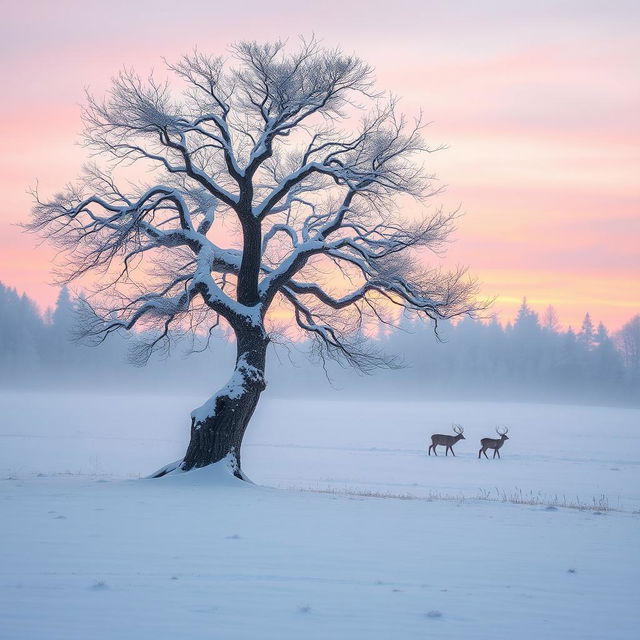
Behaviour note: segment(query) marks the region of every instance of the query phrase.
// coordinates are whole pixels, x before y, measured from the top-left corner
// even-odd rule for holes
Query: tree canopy
[[[420,163],[420,156],[433,150],[422,138],[422,122],[410,122],[397,110],[397,100],[374,91],[372,69],[356,57],[323,48],[311,39],[292,52],[281,42],[262,44],[249,42],[233,45],[229,59],[195,52],[167,66],[182,86],[122,70],[104,101],[90,96],[84,112],[86,146],[103,162],[87,166],[81,179],[48,201],[38,197],[30,229],[43,233],[67,256],[58,272],[62,282],[70,282],[90,272],[103,278],[86,304],[85,335],[99,340],[119,329],[158,329],[153,339],[137,347],[136,356],[141,362],[187,328],[209,332],[223,319],[236,333],[257,325],[262,327],[271,307],[288,308],[292,321],[315,342],[318,354],[341,358],[366,370],[382,363],[361,335],[366,322],[386,321],[388,308],[401,307],[433,321],[472,313],[481,305],[472,298],[476,287],[463,271],[426,266],[424,251],[442,251],[458,213],[437,210],[412,216],[402,212],[398,199],[406,196],[419,203],[437,192]],[[126,182],[124,169],[145,170],[146,181]]]

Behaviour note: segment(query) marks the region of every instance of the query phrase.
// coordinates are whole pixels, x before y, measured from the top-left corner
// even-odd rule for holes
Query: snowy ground
[[[248,434],[243,454],[246,473],[263,487],[214,478],[216,471],[158,480],[137,479],[181,454],[186,444],[186,414],[199,400],[191,398],[0,393],[0,639],[156,639],[183,636],[220,639],[269,639],[558,638],[635,638],[640,625],[638,573],[640,566],[640,411],[618,409],[478,403],[346,403],[265,399]],[[428,434],[446,432],[451,422],[462,423],[467,439],[456,444],[457,458],[425,456]],[[490,436],[496,423],[511,426],[502,460],[477,460],[479,437]],[[316,490],[427,498],[406,500],[320,493]],[[524,499],[536,504],[516,504],[478,500],[482,497]],[[547,507],[550,503],[594,504],[591,510]]]

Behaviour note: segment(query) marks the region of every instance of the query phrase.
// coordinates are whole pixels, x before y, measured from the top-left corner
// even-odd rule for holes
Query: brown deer
[[[500,439],[486,438],[481,439],[481,448],[479,452],[478,458],[481,458],[481,454],[484,454],[487,459],[486,449],[493,449],[494,451],[493,458],[495,458],[497,453],[499,460],[500,458],[499,450],[503,445],[505,440],[509,439],[507,436],[508,428],[506,427],[502,430],[496,428],[496,432],[500,435]]]
[[[460,425],[455,424],[451,426],[456,434],[455,436],[438,434],[432,434],[431,439],[432,443],[428,450],[429,457],[432,449],[435,455],[437,456],[436,450],[436,446],[441,445],[446,447],[445,454],[447,456],[450,449],[455,458],[455,454],[452,447],[461,439],[465,439],[463,434],[464,430]]]

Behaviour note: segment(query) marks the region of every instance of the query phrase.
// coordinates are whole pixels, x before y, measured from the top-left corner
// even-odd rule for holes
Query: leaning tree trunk
[[[184,459],[175,465],[170,465],[157,472],[154,477],[160,477],[175,469],[184,471],[207,466],[229,457],[235,477],[244,479],[241,469],[241,444],[247,426],[257,405],[260,396],[266,385],[264,375],[267,344],[268,340],[261,331],[252,331],[237,336],[237,357],[234,372],[228,383],[200,407],[194,410],[191,415],[191,439]]]

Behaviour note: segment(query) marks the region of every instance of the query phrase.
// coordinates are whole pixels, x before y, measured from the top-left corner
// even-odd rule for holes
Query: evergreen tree
[[[525,334],[527,333],[531,334],[536,332],[539,328],[538,315],[534,310],[529,307],[526,297],[524,297],[521,305],[518,311],[514,325],[514,330]]]
[[[590,314],[587,312],[584,318],[581,329],[580,333],[578,335],[578,341],[585,349],[590,350],[593,348],[595,341],[595,336],[594,331],[593,324],[591,320]]]
[[[60,290],[52,316],[52,324],[54,328],[62,334],[66,333],[69,339],[74,322],[74,304],[67,286],[63,286]]]
[[[34,303],[25,295],[20,296],[15,289],[6,287],[0,283],[0,378],[10,383],[14,383],[21,378],[36,371],[40,365],[40,357],[44,340],[44,324]]]
[[[502,326],[495,317],[488,323],[466,319],[458,323],[444,322],[438,327],[442,341],[435,340],[428,326],[401,316],[398,321],[399,329],[380,336],[380,348],[391,353],[399,353],[407,368],[368,378],[366,387],[411,392],[422,388],[426,397],[447,393],[451,396],[473,398],[482,395],[498,399],[557,400],[640,403],[640,315],[633,317],[613,339],[601,321],[595,329],[588,313],[577,336],[571,327],[565,332],[552,330],[554,314],[547,307],[541,327],[537,315],[524,299],[513,323]],[[51,383],[74,384],[84,378],[125,385],[140,380],[140,373],[126,365],[126,341],[120,337],[96,348],[84,346],[70,340],[77,303],[65,288],[60,291],[55,307],[43,315],[29,298],[0,283],[0,381],[3,385]],[[297,363],[291,366],[288,355],[282,364],[283,389],[301,392],[312,383],[321,383],[321,376],[314,376],[298,356]],[[187,366],[195,366],[179,356],[149,365],[159,377],[182,378]],[[341,388],[361,385],[334,367],[329,375]],[[221,337],[214,348],[230,362],[233,358],[234,346]],[[209,373],[206,355],[197,361]],[[296,351],[304,354],[309,347],[302,342]]]
[[[623,386],[624,382],[623,367],[621,356],[603,323],[600,322],[596,331],[593,352],[593,363],[596,375],[598,389],[600,397],[618,397],[624,395],[624,391]]]
[[[540,375],[540,351],[543,338],[540,328],[538,315],[527,303],[527,299],[523,298],[514,323],[510,338],[510,355],[512,375],[523,384],[529,385],[532,380]]]
[[[79,359],[79,347],[72,340],[72,334],[75,321],[75,305],[67,287],[63,286],[59,293],[52,315],[52,322],[50,328],[51,340],[47,355],[58,368],[73,369]]]

